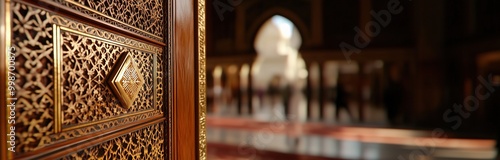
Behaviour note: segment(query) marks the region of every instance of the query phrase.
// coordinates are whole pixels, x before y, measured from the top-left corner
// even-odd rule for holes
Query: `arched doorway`
[[[265,22],[258,31],[255,39],[254,46],[257,53],[257,57],[252,66],[252,82],[255,93],[254,97],[258,103],[254,103],[253,107],[254,113],[254,117],[260,120],[268,120],[275,119],[274,115],[287,115],[284,117],[293,117],[298,120],[301,119],[305,120],[307,113],[305,96],[300,92],[305,89],[307,74],[305,62],[300,55],[298,50],[302,42],[301,36],[294,24],[288,19],[279,15],[275,15]]]

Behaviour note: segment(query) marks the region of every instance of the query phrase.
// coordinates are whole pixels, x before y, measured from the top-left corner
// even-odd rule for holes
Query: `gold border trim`
[[[147,51],[158,54],[162,52],[162,49],[157,45],[146,42],[144,42],[122,35],[115,33],[110,32],[94,27],[94,26],[82,23],[68,19],[59,15],[51,15],[50,17],[54,23],[60,26],[74,30],[84,33],[92,35],[106,39],[128,46],[135,46],[136,48],[140,48],[144,51]],[[25,4],[28,5],[30,4]]]
[[[157,97],[158,91],[156,87],[157,87],[157,80],[158,76],[157,69],[157,56],[160,56],[157,54],[152,55],[153,57],[153,88],[154,92],[153,95],[153,105],[154,109],[158,109],[157,102]]]
[[[54,68],[54,101],[55,105],[54,110],[54,117],[55,121],[54,132],[59,134],[62,130],[61,126],[63,121],[62,112],[61,114],[62,98],[63,94],[62,93],[62,76],[61,78],[62,60],[61,49],[62,47],[60,41],[61,43],[61,29],[59,25],[53,24],[53,36]]]
[[[164,53],[166,58],[164,60],[167,65],[164,70],[166,71],[167,79],[167,84],[164,84],[164,89],[166,86],[166,97],[164,94],[164,98],[167,98],[167,105],[163,105],[167,108],[165,109],[167,118],[167,126],[166,130],[168,137],[168,141],[164,147],[167,148],[168,152],[167,156],[169,160],[173,159],[172,149],[173,143],[172,144],[173,132],[172,128],[173,116],[173,110],[172,112],[173,104],[172,100],[173,76],[173,72],[172,70],[173,66],[172,62],[173,58],[172,54],[173,42],[172,41],[174,33],[174,9],[175,9],[174,4],[174,0],[167,0],[167,8],[166,10],[168,18],[165,21],[167,27],[166,37],[165,41],[167,45],[164,49]]]
[[[207,160],[207,152],[206,129],[206,79],[205,75],[206,70],[205,47],[205,35],[206,37],[205,28],[205,0],[198,0],[198,12],[197,16],[198,20],[198,30],[197,34],[198,40],[198,94],[198,101],[199,99],[198,106],[199,104],[198,111],[199,121],[198,125],[199,133],[199,160]]]
[[[131,25],[116,19],[107,15],[103,13],[88,7],[72,0],[64,0],[67,2],[82,8],[97,14],[104,17],[108,19],[110,19],[127,26],[142,32],[159,39],[164,39],[161,37],[156,35]]]
[[[152,50],[148,50],[141,48],[126,44],[118,42],[113,41],[108,39],[93,35],[86,33],[81,32],[73,29],[61,26],[61,30],[66,31],[77,34],[88,37],[96,39],[107,42],[112,44],[121,46],[131,48],[137,50],[138,50],[149,53],[157,54],[156,52]]]
[[[119,119],[124,118],[131,116],[135,116],[137,115],[144,114],[148,113],[153,112],[156,110],[154,109],[148,109],[150,110],[141,111],[129,114],[127,114],[111,118],[109,118],[102,120],[91,122],[86,123],[82,124],[77,124],[77,125],[65,128],[62,129],[63,132],[85,127],[101,123],[103,123]],[[63,123],[59,124],[62,125],[62,124]]]

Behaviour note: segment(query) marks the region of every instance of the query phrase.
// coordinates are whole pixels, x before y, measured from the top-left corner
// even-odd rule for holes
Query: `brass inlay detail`
[[[198,90],[198,94],[199,103],[198,101],[199,109],[198,107],[199,129],[199,160],[207,160],[207,152],[206,129],[206,72],[206,51],[205,47],[206,43],[205,22],[205,0],[198,0],[198,36],[197,34],[198,40]]]
[[[69,28],[60,26],[61,30],[72,32],[77,34],[92,38],[107,42],[108,43],[109,43],[121,46],[127,47],[138,50],[145,51],[143,52],[159,53],[159,51],[157,50],[152,50],[155,49],[159,49],[155,47],[149,48],[138,47],[138,46],[128,44],[128,43],[119,42],[111,40],[97,36],[86,33]],[[124,39],[122,36],[120,39]]]
[[[63,38],[63,47],[64,51],[60,54],[63,56],[63,78],[64,94],[61,108],[63,119],[61,120],[63,131],[69,130],[68,127],[73,128],[80,128],[80,125],[91,125],[106,121],[111,118],[132,113],[153,109],[155,108],[155,104],[149,96],[156,94],[153,84],[153,80],[156,76],[153,71],[153,58],[156,54],[138,51],[139,49],[127,45],[66,28],[61,26]],[[128,100],[120,100],[122,97],[114,92],[107,81],[111,78],[113,68],[118,65],[112,65],[121,62],[120,58],[123,53],[127,54],[134,60],[129,62],[139,62],[139,66],[135,63],[135,68],[137,72],[124,71],[129,74],[141,73],[138,80],[142,82],[139,96],[135,98],[134,107],[128,108],[132,105],[124,102]],[[130,83],[137,82],[124,80],[117,84],[127,91],[132,91]],[[130,92],[128,93],[124,92],[124,96],[133,98],[134,93]],[[91,89],[92,92],[84,92],[85,89]]]
[[[140,90],[144,84],[144,80],[133,58],[127,53],[116,65],[114,70],[111,74],[108,83],[115,94],[119,99],[122,104],[122,106],[128,109],[133,103],[137,97]]]
[[[166,70],[167,75],[174,75],[172,70],[172,66],[173,52],[172,53],[173,44],[170,40],[174,38],[174,29],[173,29],[175,24],[171,23],[169,23],[175,21],[174,16],[174,5],[173,0],[168,0],[167,9],[167,14],[168,18],[167,29],[166,27],[167,33],[166,38],[170,39],[167,43],[167,49],[164,51],[166,52],[165,56],[167,61],[166,60],[167,65]],[[173,76],[166,76],[168,83],[166,89],[167,87],[167,97],[166,95],[167,100],[167,104],[166,104],[168,112],[167,111],[168,121],[168,135],[168,143],[167,141],[168,146],[170,146],[175,145],[172,143],[173,133],[172,125],[173,119],[173,102],[172,93],[173,89],[171,88],[175,87],[169,82],[173,82]],[[172,147],[169,147],[168,152],[168,159],[173,159]]]
[[[95,18],[115,26],[128,30],[159,42],[163,42],[164,38],[164,21],[165,21],[163,4],[165,0],[142,0],[139,2],[127,0],[128,1],[118,0],[51,0],[80,12],[84,14]]]
[[[68,131],[76,129],[90,126],[102,123],[104,123],[120,119],[125,118],[126,118],[143,114],[147,114],[152,112],[156,112],[152,109],[151,110],[147,110],[133,113],[124,115],[118,116],[111,118],[106,119],[104,120],[92,122],[81,124],[78,125],[65,128],[62,129],[62,131]]]
[[[48,18],[49,14],[45,11],[26,5],[16,2],[9,2],[6,6],[9,10],[9,16],[7,16],[10,21],[7,28],[12,29],[7,33],[13,36],[5,39],[11,42],[10,46],[16,48],[15,63],[16,69],[12,72],[17,75],[15,82],[16,96],[17,100],[16,105],[16,120],[15,129],[19,132],[16,135],[16,142],[15,153],[8,152],[17,155],[32,151],[47,145],[51,140],[48,136],[55,133],[55,117],[54,113],[55,99],[54,66],[53,35],[54,29],[52,23]]]
[[[95,10],[79,3],[72,0],[64,0],[67,2],[82,8],[87,10],[104,17],[108,19],[110,19],[128,27],[129,27],[142,32],[149,35],[150,36],[160,39],[164,39],[162,37],[158,36],[143,30],[126,23],[116,19],[112,17]]]
[[[54,117],[54,121],[56,125],[54,127],[55,133],[58,133],[62,131],[62,126],[63,118],[61,108],[63,102],[62,97],[63,97],[62,80],[62,59],[61,46],[62,48],[61,41],[62,41],[61,34],[61,28],[55,24],[53,24],[53,37],[54,67],[54,100],[55,106],[54,113],[55,113]]]
[[[16,136],[16,149],[15,156],[38,150],[55,143],[140,120],[161,116],[163,112],[163,92],[153,87],[163,85],[161,74],[156,74],[152,70],[162,71],[163,63],[161,59],[156,59],[156,64],[152,64],[155,56],[163,57],[163,48],[136,40],[63,17],[36,7],[35,4],[27,4],[21,1],[12,2],[6,1],[6,17],[6,37],[16,35],[11,38],[6,38],[6,45],[16,47],[16,68],[15,73],[21,77],[16,80],[17,102],[16,130],[21,131]],[[127,110],[117,106],[121,104],[106,84],[105,79],[122,53],[129,53],[136,61],[145,81],[134,106]],[[108,105],[99,104],[99,95],[102,95],[107,90],[106,96],[114,101]],[[157,103],[149,99],[154,96],[157,98]],[[91,89],[96,86],[100,92]],[[116,104],[117,107],[106,107]],[[97,110],[96,106],[103,110]],[[156,84],[152,83],[157,79]],[[9,154],[10,158],[14,157]]]
[[[67,128],[63,128],[62,133],[58,134],[53,134],[49,136],[54,142],[57,141],[76,137],[87,134],[87,133],[104,129],[108,129],[120,125],[124,124],[157,116],[161,116],[161,112],[154,110],[146,110],[148,111],[135,112],[135,113],[118,116],[100,121],[86,123],[68,127]]]
[[[102,41],[112,44],[140,50],[143,49],[113,41],[74,30],[54,24],[53,26],[54,60],[54,74],[55,94],[54,123],[55,121],[54,129],[55,133],[58,133],[89,126],[126,117],[127,116],[132,116],[155,111],[153,110],[148,110],[101,120],[81,124],[68,127],[63,127],[64,117],[62,109],[63,103],[63,97],[62,80],[63,54],[61,50],[62,46],[62,31],[66,31]],[[123,107],[127,109],[132,105],[145,81],[141,74],[141,73],[131,55],[127,54],[120,62],[119,60],[115,73],[111,73],[110,79],[108,83],[115,94],[122,104]],[[151,55],[155,57],[155,54]]]
[[[86,148],[71,148],[76,152],[71,152],[67,155],[59,159],[63,160],[86,159],[105,159],[103,160],[114,159],[120,160],[127,159],[150,160],[160,160],[165,159],[164,155],[165,149],[165,145],[164,122],[160,122],[162,123],[158,123],[146,126],[143,128],[103,142]]]
[[[155,93],[153,95],[153,103],[155,106],[155,109],[159,109],[157,108],[156,107],[158,106],[157,101],[157,96],[158,92],[157,85],[157,77],[154,77],[153,80],[153,88],[155,91]],[[157,56],[159,55],[153,55],[153,74],[155,74],[155,76],[158,76],[157,60]]]

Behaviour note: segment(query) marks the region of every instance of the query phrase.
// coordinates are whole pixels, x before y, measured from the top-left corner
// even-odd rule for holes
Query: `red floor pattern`
[[[328,158],[315,156],[311,156],[295,154],[282,153],[278,152],[270,151],[255,150],[252,148],[248,148],[229,145],[217,143],[208,143],[208,151],[209,155],[208,159],[213,160],[340,160],[342,159]]]
[[[432,130],[418,130],[402,129],[380,128],[345,126],[336,126],[313,123],[296,124],[283,122],[260,122],[249,119],[238,118],[207,117],[207,126],[210,127],[245,130],[258,132],[260,131],[271,132],[274,134],[286,134],[291,136],[304,135],[318,135],[328,137],[332,137],[343,140],[353,140],[362,142],[401,145],[415,146],[417,142],[421,142],[436,141],[435,147],[469,149],[486,149],[494,147],[495,141],[491,138],[484,138],[476,139],[468,138],[470,135],[465,136],[454,133],[445,133],[447,138],[442,138],[436,139],[432,137]]]

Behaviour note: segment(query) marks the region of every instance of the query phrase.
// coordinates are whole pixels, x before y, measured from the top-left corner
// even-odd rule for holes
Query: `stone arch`
[[[274,16],[278,15],[283,17],[291,21],[295,26],[300,34],[302,38],[302,45],[306,45],[310,44],[310,36],[311,38],[310,32],[307,26],[299,16],[293,12],[285,8],[279,7],[273,7],[264,12],[256,19],[251,23],[245,36],[246,37],[248,37],[247,41],[253,44],[257,35],[258,32],[261,27],[265,23]]]

